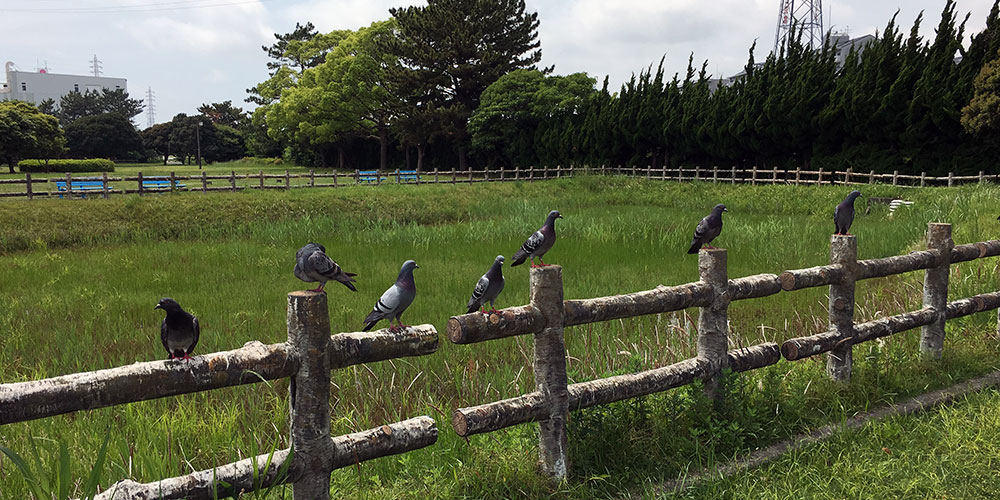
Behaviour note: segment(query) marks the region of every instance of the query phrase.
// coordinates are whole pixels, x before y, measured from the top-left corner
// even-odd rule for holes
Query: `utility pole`
[[[146,95],[146,104],[147,124],[147,128],[153,126],[155,122],[155,115],[154,94],[150,87],[148,87]]]
[[[196,136],[197,150],[197,161],[199,170],[203,169],[202,168],[202,161],[200,143],[200,129],[204,122],[200,118],[197,124],[197,132]]]
[[[101,61],[97,57],[95,53],[90,63],[93,74],[96,78],[101,76]]]

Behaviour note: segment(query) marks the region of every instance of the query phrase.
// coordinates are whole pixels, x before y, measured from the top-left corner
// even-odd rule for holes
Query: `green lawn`
[[[697,280],[696,257],[685,254],[695,223],[717,202],[727,203],[726,227],[716,243],[729,249],[730,277],[826,264],[833,206],[846,194],[846,188],[662,183],[616,177],[584,177],[533,183],[359,187],[338,189],[116,197],[108,200],[5,200],[0,210],[0,382],[21,381],[163,358],[157,334],[162,314],[152,308],[160,297],[171,296],[199,317],[204,332],[196,353],[233,349],[250,340],[277,342],[285,339],[285,294],[307,286],[291,276],[295,250],[307,241],[319,241],[346,270],[358,273],[358,294],[332,283],[328,290],[334,331],[354,331],[406,258],[416,259],[418,296],[403,320],[436,325],[443,338],[439,353],[333,372],[333,432],[340,434],[424,414],[437,418],[441,436],[434,447],[334,472],[334,497],[391,498],[602,498],[729,457],[868,408],[997,369],[994,315],[982,314],[949,322],[945,358],[937,364],[917,360],[917,331],[857,347],[853,384],[841,388],[825,379],[823,358],[786,363],[732,378],[726,404],[713,408],[694,386],[572,414],[569,433],[573,477],[555,490],[535,475],[535,426],[527,425],[463,441],[450,429],[450,409],[515,396],[532,390],[530,338],[515,338],[468,346],[451,345],[442,336],[449,316],[461,313],[475,282],[499,252],[509,257],[552,209],[560,209],[559,240],[545,261],[563,265],[566,298],[596,297]],[[287,381],[163,399],[0,427],[0,444],[23,452],[29,435],[67,441],[79,477],[87,470],[106,431],[111,431],[111,461],[102,473],[104,486],[127,476],[142,482],[180,474],[287,446]],[[953,222],[956,244],[995,238],[997,186],[912,189],[875,185],[862,190],[869,196],[901,195],[917,203],[890,218],[884,205],[855,221],[860,258],[884,257],[922,248],[927,221]],[[696,310],[566,329],[571,382],[673,363],[694,355]],[[816,333],[826,327],[826,290],[812,289],[734,303],[729,310],[734,347]],[[859,283],[857,321],[919,309],[922,272]],[[951,299],[998,289],[997,260],[992,259],[952,267]],[[507,285],[497,304],[502,307],[528,303],[527,268],[505,268]],[[14,497],[26,496],[22,477],[5,461],[0,466],[0,490]]]

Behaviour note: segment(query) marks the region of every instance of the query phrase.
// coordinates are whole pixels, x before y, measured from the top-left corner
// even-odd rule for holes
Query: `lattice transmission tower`
[[[787,37],[796,35],[793,30],[802,30],[802,42],[813,50],[822,48],[825,36],[821,0],[781,0],[774,47],[774,53],[778,54],[783,46],[787,43]]]
[[[155,116],[154,93],[149,86],[146,93],[146,106],[147,124],[147,128],[152,127],[155,123]]]

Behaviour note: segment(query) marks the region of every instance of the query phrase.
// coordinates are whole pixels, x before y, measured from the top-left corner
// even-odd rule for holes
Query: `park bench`
[[[142,184],[143,189],[159,189],[164,188],[169,189],[171,181],[167,178],[168,179],[143,179]],[[175,181],[174,188],[183,188],[187,185]]]
[[[397,177],[398,182],[409,183],[414,183],[419,181],[419,177],[416,170],[400,170]]]
[[[379,183],[387,179],[384,177],[378,177],[378,170],[371,170],[367,171],[358,171],[358,182],[361,183]]]
[[[73,180],[71,184],[72,191],[75,193],[79,192],[82,198],[86,198],[86,192],[95,191],[104,191],[103,181],[77,181]],[[60,199],[64,196],[60,193],[68,191],[66,181],[56,181],[57,190],[60,192],[59,197]]]

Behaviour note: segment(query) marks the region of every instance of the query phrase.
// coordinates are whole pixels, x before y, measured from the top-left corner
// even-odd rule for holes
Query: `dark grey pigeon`
[[[724,204],[718,204],[712,210],[710,214],[702,219],[696,227],[690,247],[687,254],[696,254],[704,245],[710,248],[716,248],[708,244],[720,234],[723,226],[722,216],[722,212],[728,211]]]
[[[847,235],[854,219],[855,213],[854,205],[855,199],[862,194],[856,190],[850,193],[841,203],[836,206],[834,215],[835,227],[835,234],[840,235]]]
[[[397,332],[406,327],[400,320],[402,314],[415,298],[416,292],[413,274],[413,270],[420,267],[412,260],[406,260],[402,267],[395,283],[385,291],[364,320],[365,324],[363,331],[369,331],[379,320],[388,319],[390,323],[390,331]],[[398,327],[391,325],[394,317],[398,323]]]
[[[335,280],[342,283],[349,289],[356,292],[357,290],[353,284],[355,273],[344,272],[336,262],[326,255],[324,246],[319,244],[310,242],[297,251],[296,258],[296,263],[293,271],[296,277],[306,282],[319,282],[318,288],[309,291],[322,292],[326,282],[330,280]]]
[[[168,354],[170,359],[189,359],[199,339],[200,329],[197,318],[183,310],[177,302],[170,298],[162,298],[153,309],[162,309],[167,313],[161,324],[161,341]]]
[[[496,312],[494,304],[497,297],[503,289],[505,282],[502,273],[502,266],[504,262],[504,256],[498,255],[489,269],[478,281],[467,305],[468,309],[467,313],[471,313],[483,306],[483,313],[486,313],[484,303],[489,300],[491,308],[491,312]]]
[[[562,217],[559,211],[554,210],[549,213],[543,226],[536,231],[523,243],[521,247],[514,255],[511,267],[517,266],[523,263],[526,259],[530,259],[532,268],[536,267],[533,261],[537,257],[541,263],[538,267],[547,266],[541,258],[553,245],[556,239],[556,234],[554,226],[555,219]]]

